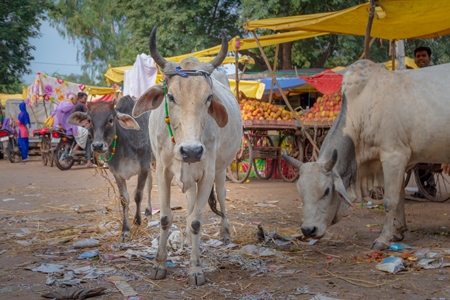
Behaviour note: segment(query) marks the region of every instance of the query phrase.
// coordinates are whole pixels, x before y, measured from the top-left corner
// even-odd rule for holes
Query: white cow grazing
[[[199,254],[199,245],[202,221],[205,208],[208,199],[215,201],[214,188],[215,184],[222,214],[221,238],[229,241],[229,230],[225,212],[225,194],[226,167],[232,162],[240,146],[242,132],[241,113],[237,102],[230,88],[226,75],[213,70],[219,66],[226,56],[228,46],[226,34],[222,30],[222,47],[220,53],[209,63],[202,63],[193,57],[186,58],[181,63],[167,62],[159,53],[156,46],[156,26],[150,36],[150,52],[156,63],[163,69],[166,76],[165,82],[149,89],[137,101],[133,113],[135,117],[149,110],[155,110],[150,114],[149,125],[152,151],[156,159],[156,174],[161,210],[161,226],[159,246],[153,269],[150,276],[153,279],[164,279],[167,273],[166,266],[168,232],[172,222],[172,215],[170,207],[170,184],[173,176],[188,199],[187,235],[192,241],[192,248],[188,278],[190,284],[203,285],[206,281],[201,267]],[[173,139],[169,132],[173,130]],[[165,122],[170,120],[170,126]]]
[[[407,229],[404,211],[404,171],[419,163],[441,163],[450,161],[450,64],[441,65],[417,70],[391,71],[370,61],[363,60],[355,63],[345,73],[342,86],[343,96],[343,105],[339,115],[325,139],[320,151],[317,162],[301,163],[293,159],[289,159],[290,163],[298,168],[300,176],[296,186],[304,205],[302,231],[306,237],[321,238],[325,233],[327,227],[339,221],[353,201],[362,199],[361,184],[369,175],[380,174],[384,177],[386,219],[382,232],[373,245],[373,249],[386,249],[391,241],[402,240]]]

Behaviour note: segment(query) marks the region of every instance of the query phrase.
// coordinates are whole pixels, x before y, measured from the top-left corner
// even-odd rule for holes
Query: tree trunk
[[[328,48],[323,52],[317,61],[313,66],[315,68],[323,68],[324,66],[324,65],[329,57],[335,49],[334,44],[330,44]]]
[[[281,57],[280,64],[280,70],[288,70],[292,69],[292,44],[294,43],[290,42],[288,43],[284,43],[280,45],[280,53]]]

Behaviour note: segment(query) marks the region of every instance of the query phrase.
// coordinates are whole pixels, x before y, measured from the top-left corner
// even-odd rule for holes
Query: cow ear
[[[84,126],[85,123],[88,117],[87,113],[81,112],[75,112],[71,114],[67,120],[67,123],[73,125],[80,126]]]
[[[126,129],[137,130],[141,129],[139,125],[134,118],[127,114],[119,113],[121,112],[116,112],[116,118],[121,126]]]
[[[155,85],[148,89],[137,101],[133,109],[132,113],[133,117],[138,117],[144,113],[148,111],[153,110],[160,106],[164,98],[164,91],[162,85]]]
[[[333,171],[333,182],[335,190],[336,190],[345,201],[348,205],[353,206],[353,204],[348,195],[343,183],[342,179],[336,171]]]
[[[221,102],[217,100],[215,96],[213,95],[210,106],[209,105],[208,112],[216,122],[220,128],[222,128],[227,125],[228,121],[228,115],[227,111],[225,107]]]

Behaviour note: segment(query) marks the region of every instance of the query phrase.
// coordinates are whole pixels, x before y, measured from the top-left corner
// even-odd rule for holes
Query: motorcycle
[[[76,144],[75,138],[72,136],[65,135],[65,131],[61,130],[53,130],[51,134],[51,151],[53,154],[53,159],[56,166],[61,170],[68,170],[72,167],[75,162],[81,163],[87,161],[86,154],[84,150],[76,154],[72,153],[74,148]]]
[[[6,153],[7,156],[10,162],[13,163],[20,161],[21,157],[21,152],[18,143],[17,135],[16,133],[12,133],[6,129],[2,128],[4,129],[0,129],[0,144],[1,142],[3,148],[3,152]]]

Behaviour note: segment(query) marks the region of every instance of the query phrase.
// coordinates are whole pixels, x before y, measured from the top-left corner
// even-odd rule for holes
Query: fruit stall
[[[341,106],[341,96],[339,92],[325,94],[317,99],[315,103],[310,109],[297,111],[288,110],[282,106],[251,99],[245,99],[240,102],[244,132],[242,138],[241,146],[234,160],[227,170],[227,177],[231,180],[238,183],[244,182],[252,175],[260,179],[267,179],[271,178],[282,179],[288,182],[292,182],[298,179],[298,171],[283,160],[281,152],[304,162],[316,160],[322,143],[328,131],[339,113]]]

